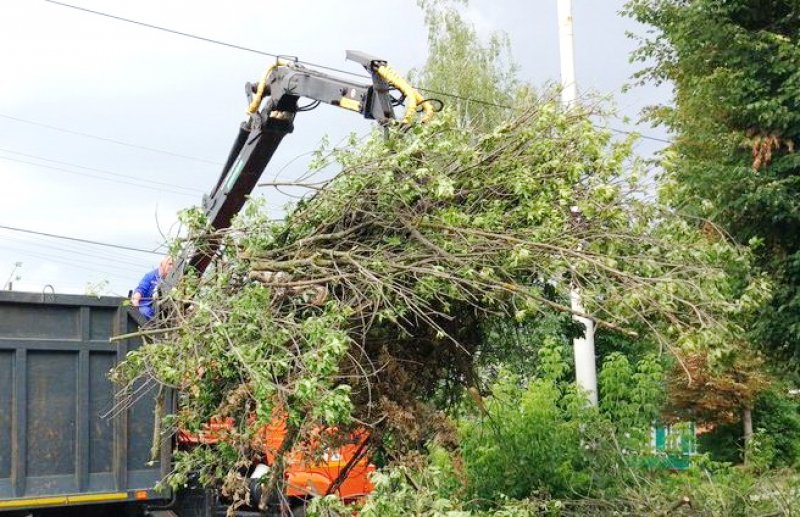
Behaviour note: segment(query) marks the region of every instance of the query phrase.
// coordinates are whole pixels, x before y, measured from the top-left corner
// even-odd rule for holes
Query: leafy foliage
[[[759,476],[730,466],[699,459],[699,464],[680,474],[662,473],[640,478],[619,494],[607,493],[599,497],[554,498],[540,495],[521,500],[500,498],[491,509],[481,509],[455,496],[444,496],[436,490],[437,470],[430,470],[412,474],[413,484],[408,477],[395,476],[390,490],[378,490],[366,500],[371,508],[380,507],[388,512],[383,515],[466,516],[493,515],[523,517],[538,515],[555,515],[566,517],[617,515],[703,515],[742,517],[776,515],[792,515],[800,504],[798,493],[800,482],[795,472],[777,471]],[[312,515],[331,515],[321,512],[311,512]],[[378,478],[382,482],[387,473],[381,473]]]
[[[524,115],[481,135],[459,131],[453,118],[445,115],[429,125],[391,134],[388,141],[376,136],[361,148],[334,151],[329,157],[342,166],[342,172],[278,223],[269,221],[256,204],[245,211],[231,231],[212,236],[225,242],[212,267],[201,279],[189,275],[171,295],[174,305],[169,328],[154,342],[139,349],[115,373],[123,383],[142,376],[183,391],[176,426],[196,430],[212,417],[234,419],[237,428],[229,437],[242,462],[251,455],[252,433],[278,411],[288,414],[286,449],[321,425],[345,427],[354,422],[391,436],[396,450],[413,449],[431,436],[432,394],[477,384],[472,360],[484,350],[481,323],[501,315],[521,321],[568,312],[569,277],[578,278],[592,303],[586,306],[598,325],[625,333],[630,326],[647,331],[647,339],[671,349],[713,350],[721,358],[737,326],[730,316],[748,306],[747,298],[734,299],[740,287],[731,285],[724,268],[748,258],[721,240],[712,240],[634,196],[624,169],[630,146],[613,144],[608,133],[596,130],[583,114],[561,112],[552,101],[533,105]],[[238,464],[223,456],[203,467],[204,481],[211,483]],[[201,227],[193,245],[203,247],[209,237]],[[757,296],[759,287],[754,285],[747,296]]]
[[[674,107],[653,107],[650,119],[667,125],[676,135],[675,142],[663,156],[667,179],[662,190],[666,200],[684,211],[714,220],[741,242],[753,245],[760,269],[769,274],[776,287],[772,302],[763,309],[754,325],[754,339],[782,359],[800,357],[797,338],[800,327],[800,297],[797,280],[800,246],[800,169],[795,151],[800,135],[800,66],[800,15],[794,0],[737,0],[722,2],[711,0],[635,0],[627,3],[627,13],[651,28],[634,58],[649,64],[639,74],[640,80],[669,81],[675,85]]]
[[[753,418],[758,435],[762,441],[766,439],[771,440],[774,451],[770,462],[766,466],[774,468],[795,466],[800,458],[800,405],[794,396],[787,395],[786,389],[780,386],[774,386],[760,393],[756,399],[753,408]],[[715,461],[741,462],[743,449],[742,438],[743,433],[741,425],[738,421],[732,424],[717,423],[711,431],[702,435],[698,441],[701,451],[708,452]]]
[[[669,379],[669,404],[667,411],[672,418],[684,419],[704,423],[717,424],[739,422],[741,410],[752,408],[759,393],[769,386],[769,379],[761,370],[761,363],[757,356],[746,357],[739,354],[731,364],[713,368],[708,366],[708,358],[702,354],[694,354],[682,358],[682,363],[675,364]]]
[[[494,387],[492,400],[487,404],[488,414],[486,422],[465,423],[461,443],[465,473],[471,491],[477,499],[492,501],[503,498],[522,499],[540,493],[561,497],[575,493],[587,495],[590,488],[601,489],[614,478],[608,475],[609,464],[619,465],[619,459],[607,441],[611,429],[599,418],[576,418],[575,412],[584,410],[581,397],[573,394],[565,400],[558,387],[552,381],[536,379],[522,392],[513,384]],[[570,405],[565,412],[561,405]]]
[[[653,452],[644,436],[651,426],[644,417],[652,414],[662,393],[654,389],[663,379],[663,374],[653,361],[644,360],[633,367],[619,356],[608,358],[600,374],[601,393],[619,393],[606,406],[611,410],[585,408],[572,383],[560,377],[568,368],[561,347],[552,343],[542,346],[542,373],[524,386],[515,375],[506,375],[485,403],[486,414],[462,417],[460,447],[451,452],[433,444],[425,461],[415,466],[394,466],[375,474],[376,490],[357,508],[363,515],[553,515],[572,516],[595,515],[756,515],[789,514],[800,505],[797,474],[785,471],[763,472],[764,465],[777,456],[773,433],[758,432],[749,455],[755,456],[755,464],[745,469],[713,461],[704,456],[695,456],[688,470],[675,472],[642,468]],[[329,497],[313,501],[310,512],[313,516],[352,512],[337,499]],[[642,417],[635,428],[628,420],[619,420],[621,407],[623,413]]]
[[[644,444],[649,442],[651,426],[658,422],[665,395],[664,385],[665,379],[664,366],[655,355],[647,355],[634,365],[626,356],[620,353],[615,353],[606,358],[598,375],[598,382],[601,390],[600,409],[619,432],[621,444],[632,450],[640,450]]]
[[[539,349],[541,373],[521,388],[517,376],[508,376],[492,389],[492,397],[485,405],[485,417],[464,419],[461,427],[460,454],[470,498],[480,501],[494,501],[540,497],[562,499],[577,496],[587,497],[613,493],[632,477],[631,460],[647,450],[651,427],[658,415],[663,389],[659,389],[663,380],[662,369],[653,357],[631,366],[623,355],[612,356],[603,364],[599,376],[599,386],[603,402],[599,409],[586,407],[583,396],[566,375],[568,371],[564,347],[552,341]]]
[[[445,1],[427,0],[417,0],[423,10],[428,31],[428,56],[424,67],[413,74],[416,81],[424,87],[423,93],[434,98],[445,92],[451,95],[441,99],[456,116],[460,127],[489,129],[509,117],[509,111],[501,106],[510,106],[530,92],[516,78],[516,67],[511,56],[509,38],[502,33],[493,33],[487,42],[480,41],[474,28],[465,20],[454,5]]]

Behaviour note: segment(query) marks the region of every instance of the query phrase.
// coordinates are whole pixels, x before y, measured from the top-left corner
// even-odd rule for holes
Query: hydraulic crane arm
[[[394,99],[388,94],[391,87],[397,88],[404,95],[406,102],[405,125],[413,122],[418,105],[424,111],[423,122],[432,116],[433,108],[430,102],[424,100],[418,92],[388,66],[386,61],[358,51],[347,51],[347,59],[359,63],[371,74],[372,84],[365,85],[342,79],[317,70],[306,68],[294,60],[279,59],[268,68],[261,81],[256,84],[247,83],[246,90],[249,103],[247,120],[243,122],[216,185],[208,195],[204,196],[202,206],[211,232],[229,227],[234,216],[240,211],[285,135],[292,132],[295,115],[299,111],[298,102],[301,97],[351,110],[386,126],[396,118],[393,109]],[[162,284],[162,291],[169,291],[188,267],[200,275],[204,272],[216,252],[218,245],[213,240],[201,249],[186,249]]]

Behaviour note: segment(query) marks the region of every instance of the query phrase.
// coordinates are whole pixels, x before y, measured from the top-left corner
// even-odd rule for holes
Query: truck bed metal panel
[[[136,338],[114,343],[108,342],[111,336],[135,331],[142,322],[138,312],[123,306],[121,298],[11,292],[1,291],[0,296],[0,509],[25,509],[28,500],[33,507],[61,498],[68,502],[93,502],[94,493],[100,503],[108,493],[108,500],[133,499],[136,491],[147,491],[147,498],[159,497],[153,489],[164,473],[160,460],[170,456],[163,453],[150,462],[156,394],[154,389],[145,389],[133,397],[131,408],[119,403],[125,395],[107,377],[109,370],[140,343]]]

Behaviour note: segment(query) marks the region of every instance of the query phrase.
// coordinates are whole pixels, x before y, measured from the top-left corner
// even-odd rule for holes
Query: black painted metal
[[[155,399],[155,390],[140,392],[141,397],[128,410],[112,411],[126,397],[107,378],[108,370],[139,344],[135,338],[110,344],[110,336],[135,331],[141,322],[139,313],[122,306],[120,298],[12,292],[0,291],[0,500],[153,489],[164,473],[162,463],[169,460],[169,444],[165,444],[166,452],[149,464]]]

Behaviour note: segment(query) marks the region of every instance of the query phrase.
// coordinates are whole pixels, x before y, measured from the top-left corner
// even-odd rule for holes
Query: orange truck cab
[[[334,494],[347,502],[353,502],[369,494],[374,488],[369,478],[376,468],[365,455],[368,436],[365,432],[355,432],[350,435],[343,445],[335,448],[326,448],[318,460],[311,459],[299,449],[312,448],[315,444],[308,443],[300,444],[287,455],[285,465],[286,486],[284,495],[299,501],[303,501],[315,496]],[[251,479],[257,479],[267,474],[286,435],[285,418],[274,418],[270,423],[262,427],[256,435],[255,446],[261,454],[263,463],[255,464],[251,470]],[[192,433],[182,430],[178,434],[178,445],[187,448],[199,445],[212,445],[223,440],[227,430],[233,429],[234,419],[212,419],[199,433]]]

